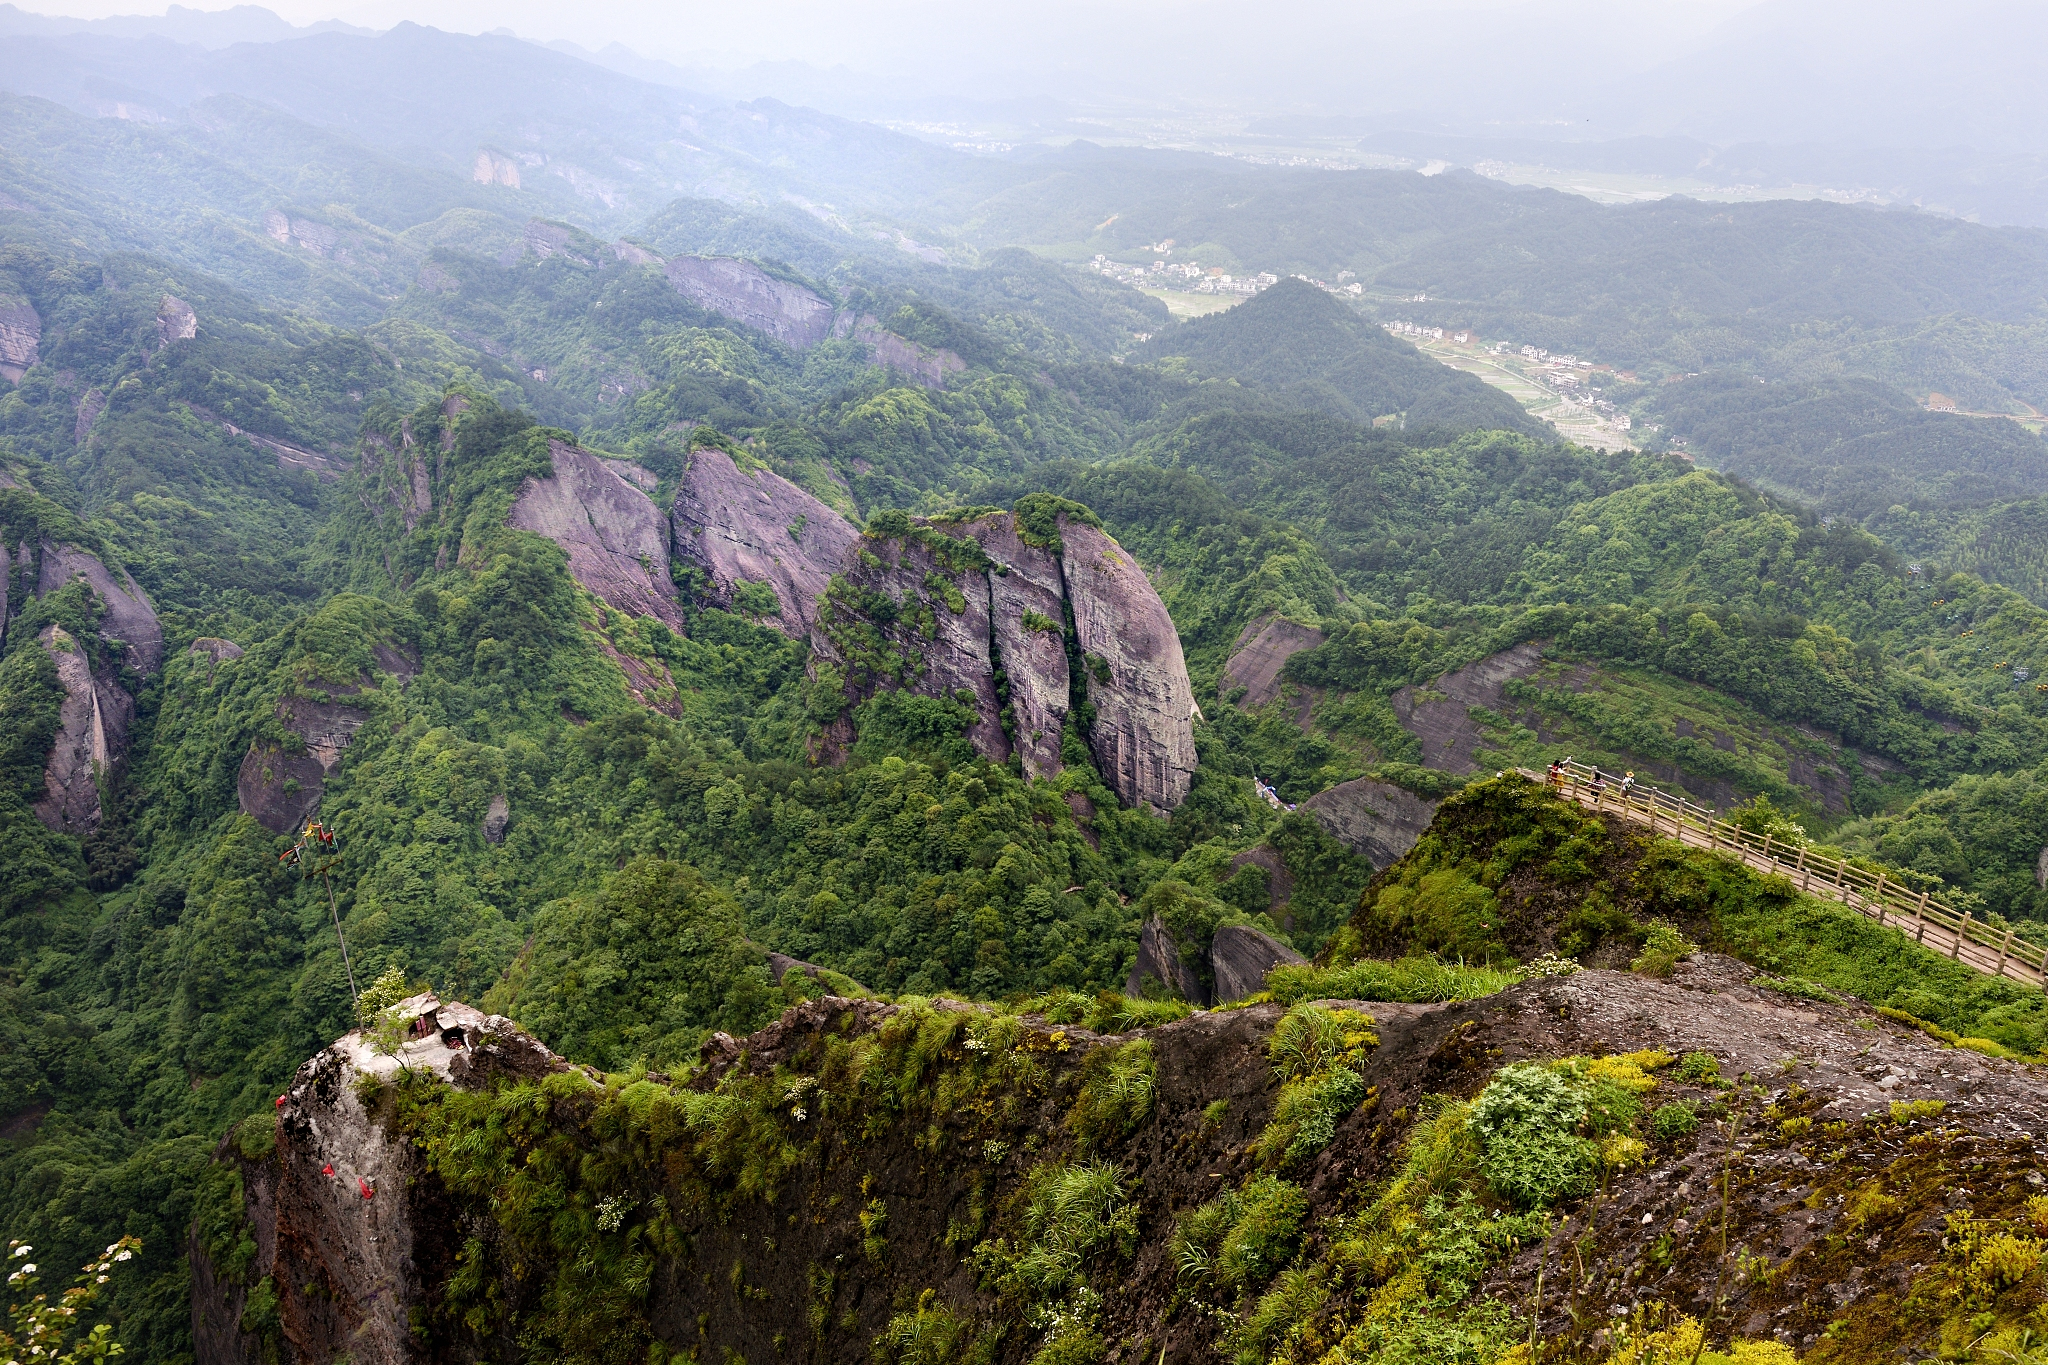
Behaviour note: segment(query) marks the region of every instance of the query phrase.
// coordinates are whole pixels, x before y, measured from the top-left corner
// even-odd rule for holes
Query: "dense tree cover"
[[[1789,494],[1828,512],[1866,520],[1893,506],[1955,505],[2034,495],[2048,488],[2048,451],[2040,438],[2013,422],[1930,412],[1876,381],[1833,378],[1767,383],[1749,375],[1723,372],[1658,387],[1653,411],[1696,452],[1734,475]]]
[[[1543,434],[1546,429],[1506,394],[1461,371],[1449,370],[1393,337],[1314,285],[1288,278],[1238,307],[1162,332],[1138,352],[1148,360],[1182,359],[1199,372],[1232,376],[1265,385],[1305,408],[1356,421],[1402,416],[1410,425],[1475,427]]]

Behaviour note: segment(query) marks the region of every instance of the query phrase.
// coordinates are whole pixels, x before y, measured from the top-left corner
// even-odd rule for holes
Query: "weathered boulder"
[[[975,520],[963,529],[981,545],[997,569],[987,576],[993,649],[1007,677],[1015,746],[1028,777],[1048,778],[1061,772],[1061,738],[1071,696],[1064,621],[1065,601],[1059,562],[1048,549],[1026,543],[1019,534],[1014,514],[1002,513]]]
[[[1213,999],[1215,1004],[1227,1004],[1254,994],[1263,989],[1266,976],[1274,967],[1282,965],[1306,965],[1307,959],[1287,945],[1252,927],[1238,925],[1219,927],[1214,936],[1209,953],[1213,982]]]
[[[1153,914],[1141,929],[1138,952],[1126,980],[1124,994],[1135,997],[1161,993],[1201,1007],[1209,1004],[1209,992],[1196,967],[1160,917]]]
[[[1222,690],[1226,698],[1239,687],[1247,689],[1239,704],[1248,710],[1257,710],[1280,694],[1280,671],[1290,656],[1321,645],[1327,637],[1320,631],[1272,613],[1249,622],[1239,636],[1222,672]]]
[[[1394,785],[1369,778],[1361,778],[1332,787],[1301,802],[1300,810],[1313,816],[1333,838],[1367,859],[1376,870],[1383,870],[1411,850],[1431,823],[1439,803]]]
[[[1268,898],[1267,912],[1285,928],[1292,928],[1286,907],[1294,890],[1295,879],[1279,852],[1268,844],[1261,843],[1234,856],[1228,865],[1233,874],[1245,866],[1256,866],[1266,874]]]
[[[552,476],[525,480],[506,524],[547,537],[568,552],[570,573],[580,585],[613,607],[630,615],[655,617],[677,630],[685,628],[680,602],[669,572],[668,539],[664,518],[645,491],[620,473],[612,461],[559,441],[551,441]]]
[[[1422,764],[1444,771],[1465,774],[1480,772],[1474,753],[1489,742],[1471,712],[1474,707],[1506,712],[1514,709],[1504,690],[1505,682],[1534,674],[1542,665],[1541,645],[1534,641],[1520,644],[1442,676],[1424,688],[1405,686],[1389,700],[1401,724],[1422,742]]]
[[[26,296],[0,289],[0,375],[12,383],[18,383],[28,369],[35,365],[39,360],[40,317]]]
[[[503,794],[497,794],[491,800],[480,829],[486,842],[493,845],[502,843],[509,824],[510,811],[508,798]]]
[[[1062,515],[1058,524],[1063,544],[1062,575],[1084,664],[1090,671],[1087,694],[1097,713],[1089,740],[1101,774],[1126,802],[1172,809],[1186,796],[1196,764],[1192,728],[1195,705],[1177,632],[1153,586],[1133,559],[1100,528]]]
[[[164,659],[164,634],[146,594],[124,570],[118,580],[97,556],[76,546],[45,541],[41,547],[41,563],[37,595],[46,595],[79,578],[88,583],[105,608],[98,627],[101,641],[125,645],[127,664],[143,674],[154,673]]]
[[[240,659],[245,651],[235,642],[219,637],[197,637],[187,649],[190,654],[207,657],[213,665]]]
[[[110,779],[125,758],[134,711],[133,700],[104,669],[95,672],[82,646],[54,623],[45,627],[37,639],[53,661],[65,694],[59,710],[59,729],[45,763],[45,796],[34,807],[39,820],[56,832],[81,836],[98,827],[103,815],[100,797],[101,779]]]
[[[663,273],[677,292],[704,308],[765,333],[795,349],[807,349],[831,335],[834,307],[814,292],[798,284],[774,278],[751,262],[735,258],[680,256],[667,260]]]
[[[767,583],[778,599],[777,626],[793,638],[808,637],[818,618],[818,606],[833,573],[848,564],[860,533],[830,506],[766,468],[742,472],[728,453],[713,448],[694,451],[675,497],[672,514],[673,546],[678,561],[698,567],[706,579],[705,593],[712,603],[729,608],[743,583]]]

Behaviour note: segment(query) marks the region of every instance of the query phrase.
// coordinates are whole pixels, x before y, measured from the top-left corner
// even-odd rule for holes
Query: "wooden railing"
[[[1650,831],[1727,856],[1759,870],[1788,877],[1801,892],[1839,902],[1937,952],[1983,972],[2042,987],[2048,980],[2048,950],[2016,937],[2013,927],[1987,924],[1967,912],[1958,913],[1925,890],[1914,892],[1881,871],[1875,873],[1817,852],[1802,843],[1789,847],[1771,835],[1757,835],[1721,819],[1711,810],[1639,782],[1625,790],[1621,779],[1573,760],[1552,777],[1525,769],[1518,771],[1532,780],[1548,784],[1562,797],[1649,826]]]

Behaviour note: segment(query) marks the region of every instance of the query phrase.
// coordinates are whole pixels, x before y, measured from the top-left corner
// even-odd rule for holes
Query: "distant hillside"
[[[1138,355],[1154,362],[1180,356],[1205,374],[1229,374],[1279,393],[1315,411],[1360,422],[1400,413],[1409,424],[1509,430],[1540,437],[1554,434],[1512,399],[1470,375],[1450,370],[1403,343],[1314,286],[1288,279],[1235,309],[1190,323],[1151,341]]]
[[[1735,475],[1788,492],[1827,511],[1866,519],[1891,507],[1969,504],[2048,493],[2048,451],[2040,438],[2013,422],[1929,412],[1904,396],[1872,380],[1831,378],[1807,382],[1760,383],[1747,374],[1723,373],[1661,387],[1654,406],[1671,430],[1688,438],[1692,449]]]

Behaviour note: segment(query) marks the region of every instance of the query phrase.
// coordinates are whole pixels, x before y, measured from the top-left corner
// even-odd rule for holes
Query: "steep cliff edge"
[[[80,643],[54,623],[41,631],[37,639],[52,660],[65,695],[59,709],[59,729],[45,764],[45,797],[34,806],[38,819],[57,832],[82,836],[97,828],[102,818],[101,785],[112,780],[127,755],[135,702],[104,666],[96,671]]]
[[[1773,1000],[1735,960],[1699,953],[1664,980],[1605,970],[1531,980],[1479,1001],[1424,1005],[1345,1000],[1211,1012],[1127,1034],[1092,1033],[1065,1004],[1017,1015],[964,1004],[815,999],[743,1041],[715,1035],[688,1076],[603,1076],[570,1067],[503,1021],[424,997],[406,1004],[404,1053],[382,1057],[353,1034],[303,1066],[276,1108],[218,1156],[239,1178],[250,1259],[237,1277],[194,1235],[193,1311],[200,1363],[466,1361],[522,1354],[564,1360],[803,1358],[821,1365],[1058,1361],[1382,1360],[1376,1341],[1448,1340],[1442,1359],[1498,1360],[1535,1336],[1548,1359],[1602,1361],[1617,1338],[1701,1322],[1713,1343],[1737,1338],[1862,1362],[1930,1352],[1949,1330],[2017,1336],[2044,1295],[2039,1169],[2048,1102],[2027,1067],[1948,1049],[1855,1005]]]
[[[776,625],[793,638],[806,638],[817,621],[819,605],[833,574],[847,563],[860,533],[831,507],[789,481],[763,468],[742,472],[728,453],[713,448],[693,451],[671,508],[672,541],[678,562],[696,568],[703,577],[702,595],[709,604],[731,609],[745,584],[765,584],[774,592]]]
[[[673,288],[698,305],[763,332],[798,350],[810,348],[831,334],[834,310],[831,304],[804,286],[774,278],[751,262],[735,258],[680,256],[666,260],[662,270]]]

